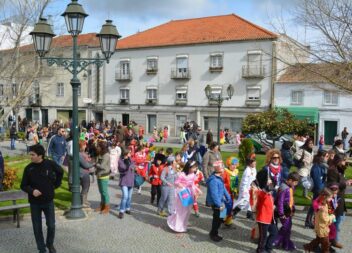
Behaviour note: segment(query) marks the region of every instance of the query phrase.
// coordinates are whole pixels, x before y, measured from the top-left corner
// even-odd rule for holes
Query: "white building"
[[[109,65],[104,66],[104,98],[100,103],[104,104],[104,119],[114,118],[126,124],[130,120],[134,120],[138,123],[146,126],[147,132],[151,132],[154,126],[160,127],[169,126],[170,134],[177,135],[184,122],[194,120],[206,130],[210,128],[216,131],[217,127],[217,106],[209,103],[204,91],[206,85],[211,84],[212,92],[226,94],[226,89],[230,83],[234,86],[234,95],[231,100],[224,101],[221,110],[221,129],[229,128],[235,131],[240,131],[242,119],[249,113],[267,110],[271,105],[273,99],[271,90],[275,79],[273,68],[273,50],[281,45],[272,46],[276,43],[278,36],[233,14],[228,15],[172,21],[125,38],[118,42],[117,51],[112,57]]]
[[[295,66],[287,69],[275,85],[275,106],[288,108],[288,110],[297,115],[298,118],[308,118],[317,125],[317,136],[324,135],[325,139],[325,143],[331,145],[335,136],[338,134],[340,135],[344,127],[347,127],[350,133],[352,130],[352,95],[340,89],[334,85],[329,83],[321,77],[311,72],[304,67],[299,66]],[[320,67],[318,64],[316,67]]]

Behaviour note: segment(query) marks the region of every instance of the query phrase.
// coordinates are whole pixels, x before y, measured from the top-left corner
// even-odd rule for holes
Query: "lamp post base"
[[[82,219],[86,218],[86,214],[85,213],[82,209],[83,208],[75,208],[71,207],[69,211],[65,214],[65,217],[68,219]]]

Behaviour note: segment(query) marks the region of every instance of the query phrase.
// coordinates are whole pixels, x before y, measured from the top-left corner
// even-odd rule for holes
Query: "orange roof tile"
[[[127,37],[118,41],[117,49],[141,48],[148,47],[154,47],[178,45],[196,44],[205,43],[213,43],[229,41],[257,40],[272,39],[277,38],[277,35],[242,18],[234,14],[230,14],[228,15],[207,17],[181,20],[175,20]]]

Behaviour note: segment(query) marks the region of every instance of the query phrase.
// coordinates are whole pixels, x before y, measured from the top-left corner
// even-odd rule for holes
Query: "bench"
[[[0,202],[7,201],[12,201],[12,205],[2,206],[0,207],[0,211],[14,210],[13,211],[13,222],[17,222],[17,228],[21,227],[20,226],[20,224],[19,209],[29,207],[30,205],[29,203],[17,204],[16,201],[19,200],[27,199],[28,197],[27,193],[24,192],[19,190],[15,190],[17,191],[10,191],[0,192]]]

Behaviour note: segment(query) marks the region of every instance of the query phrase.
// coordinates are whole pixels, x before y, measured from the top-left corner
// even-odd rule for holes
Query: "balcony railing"
[[[217,67],[213,66],[210,66],[209,69],[210,72],[222,72],[223,71],[223,67],[221,66],[215,66]]]
[[[156,105],[157,103],[157,99],[149,99],[147,98],[145,103],[147,104],[145,105]]]
[[[28,98],[28,102],[29,106],[41,106],[42,102],[41,100],[41,96],[37,95],[33,96],[32,96]]]
[[[131,81],[132,79],[132,73],[130,72],[126,73],[120,72],[116,72],[115,75],[115,80],[120,81]]]
[[[260,99],[256,100],[248,100],[247,98],[246,103],[246,105],[250,107],[255,107],[260,106],[261,102],[261,101]]]
[[[177,69],[172,69],[171,72],[171,78],[174,79],[190,79],[191,77],[190,69],[186,68],[175,68]]]
[[[119,104],[121,105],[125,105],[129,104],[129,100],[127,99],[120,99]]]
[[[158,72],[158,68],[147,68],[146,71],[147,74],[156,74]]]
[[[187,99],[184,99],[176,98],[175,103],[177,105],[186,105],[187,103]]]
[[[264,78],[265,74],[265,67],[260,65],[246,65],[242,66],[242,77],[245,78]]]

